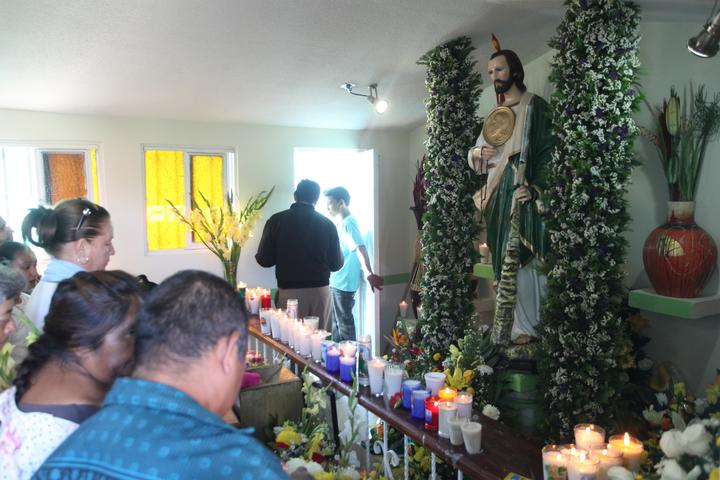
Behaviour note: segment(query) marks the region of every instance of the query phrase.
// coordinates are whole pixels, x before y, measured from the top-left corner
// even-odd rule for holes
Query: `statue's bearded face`
[[[501,94],[506,92],[511,88],[515,81],[511,78],[511,73],[506,59],[504,55],[500,55],[488,61],[488,73],[497,94]]]

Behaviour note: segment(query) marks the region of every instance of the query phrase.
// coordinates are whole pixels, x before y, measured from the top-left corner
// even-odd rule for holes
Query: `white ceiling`
[[[495,31],[504,47],[515,49],[526,62],[543,53],[564,9],[562,0],[0,0],[0,108],[70,113],[333,128],[410,128],[424,120],[424,68],[415,63],[422,54],[440,43],[460,35],[471,35],[483,63],[489,52],[488,36]],[[713,0],[641,0],[645,18],[660,20],[698,20],[698,29],[712,7]],[[356,91],[367,92],[366,85],[377,81],[380,96],[388,98],[392,107],[383,117],[374,114],[369,103],[338,88],[347,81],[360,85]]]

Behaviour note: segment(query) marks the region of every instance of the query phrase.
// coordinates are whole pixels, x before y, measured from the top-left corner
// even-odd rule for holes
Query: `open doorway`
[[[357,220],[373,265],[373,270],[377,273],[379,262],[375,241],[376,219],[376,173],[374,153],[373,149],[367,150],[324,148],[294,148],[294,185],[304,178],[313,180],[320,184],[321,192],[337,186],[343,186],[349,191],[351,200],[350,209]],[[379,297],[371,292],[366,282],[361,282],[353,314],[356,321],[357,335],[370,334],[376,348],[379,344],[377,334],[380,330],[379,325]],[[317,207],[317,211],[330,218],[322,195]]]

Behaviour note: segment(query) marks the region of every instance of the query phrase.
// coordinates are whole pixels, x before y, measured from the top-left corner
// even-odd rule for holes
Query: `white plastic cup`
[[[481,448],[482,426],[479,422],[468,422],[461,425],[461,428],[463,439],[467,453],[472,455],[480,452]]]
[[[463,424],[467,423],[469,421],[467,417],[457,415],[448,419],[449,432],[449,436],[451,444],[455,446],[463,445],[463,437],[461,428]]]

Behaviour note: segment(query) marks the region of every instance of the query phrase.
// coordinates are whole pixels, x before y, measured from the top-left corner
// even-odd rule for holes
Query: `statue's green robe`
[[[533,200],[520,205],[520,230],[521,238],[520,261],[523,266],[535,258],[543,260],[547,247],[547,235],[544,222],[538,206],[543,202],[548,205],[545,196],[547,168],[550,162],[554,142],[551,127],[551,112],[548,103],[536,94],[529,103],[532,107],[529,113],[530,125],[528,134],[525,177],[526,184],[533,194]],[[519,152],[509,158],[502,176],[493,192],[488,192],[489,198],[484,212],[485,222],[487,226],[487,242],[491,252],[495,277],[499,279],[502,269],[509,229],[513,195],[515,188],[515,173],[520,157]]]

